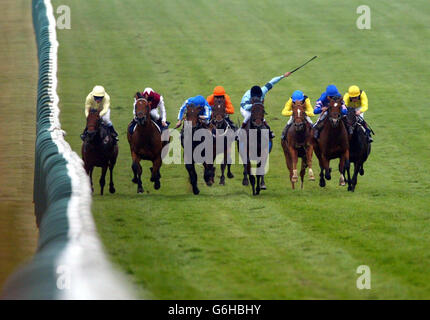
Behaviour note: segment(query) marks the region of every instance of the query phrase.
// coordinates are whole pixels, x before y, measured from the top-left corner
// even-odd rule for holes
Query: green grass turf
[[[120,153],[115,173],[116,195],[98,196],[98,170],[95,176],[95,190],[93,210],[99,232],[110,256],[139,286],[150,292],[149,296],[162,299],[294,299],[347,299],[430,298],[429,157],[429,90],[430,48],[428,20],[430,9],[429,1],[368,1],[372,16],[372,30],[358,30],[356,9],[363,1],[202,1],[159,1],[123,0],[101,1],[55,0],[53,5],[68,4],[72,9],[72,30],[59,30],[59,88],[62,124],[68,134],[67,139],[76,151],[80,152],[80,134],[84,126],[84,99],[95,84],[104,84],[112,99],[112,119],[120,135]],[[272,78],[294,68],[315,54],[318,59],[274,87],[266,97],[267,120],[277,135],[270,160],[270,169],[266,181],[269,189],[257,197],[251,197],[251,189],[241,185],[242,166],[233,166],[235,179],[227,181],[226,186],[205,187],[202,182],[202,169],[198,167],[201,195],[192,195],[184,165],[163,165],[161,190],[155,191],[149,181],[149,163],[144,163],[144,195],[136,195],[136,185],[132,184],[131,158],[126,137],[126,127],[131,118],[133,96],[136,90],[149,86],[164,95],[169,119],[174,124],[179,107],[186,98],[199,94],[209,95],[215,85],[224,85],[236,108],[235,122],[240,117],[239,102],[244,92],[254,84],[262,85]],[[305,190],[291,190],[279,138],[286,119],[280,115],[283,105],[294,90],[302,89],[314,102],[329,83],[335,83],[343,93],[350,84],[357,84],[367,92],[370,102],[366,118],[376,132],[373,150],[354,194],[337,184],[339,175],[335,173],[324,190],[315,182],[305,181]],[[372,270],[372,290],[356,289],[356,268],[364,263]],[[314,156],[314,169],[318,174],[318,164]],[[338,161],[330,163],[335,172]]]

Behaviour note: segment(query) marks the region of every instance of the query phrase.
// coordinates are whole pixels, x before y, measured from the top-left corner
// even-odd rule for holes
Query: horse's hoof
[[[309,177],[309,181],[315,181],[315,177],[314,176],[310,176],[312,177]]]
[[[256,189],[256,195],[259,195],[260,193],[260,189],[262,188],[258,187]]]
[[[261,190],[267,190],[267,186],[265,184],[261,184],[260,187]]]
[[[320,179],[319,186],[321,187],[325,187],[326,184],[324,179]]]
[[[143,191],[144,191],[142,187],[139,188],[138,186],[137,193],[143,193]]]
[[[228,178],[230,179],[234,178],[234,175],[230,172],[228,172],[227,175]]]
[[[137,178],[133,178],[132,181],[133,183],[137,184],[138,183],[138,179]]]
[[[221,185],[225,185],[225,179],[226,178],[222,177],[221,176],[219,184]]]
[[[198,188],[197,187],[193,187],[193,191],[194,195],[198,195],[200,192]]]
[[[211,187],[213,183],[211,182],[213,181],[207,181],[206,184],[207,186]]]
[[[249,184],[249,180],[247,179],[243,179],[242,184],[244,186],[248,186]]]
[[[364,169],[362,168],[360,168],[359,173],[362,177],[364,174]]]
[[[331,180],[331,175],[328,171],[325,175],[325,179],[327,180]]]
[[[156,190],[160,189],[161,183],[160,185],[160,181],[156,181],[154,184],[154,189]]]
[[[295,183],[298,181],[298,177],[297,176],[293,176],[291,179],[292,182]]]
[[[117,191],[116,190],[114,187],[110,187],[109,190],[110,193],[113,194]]]

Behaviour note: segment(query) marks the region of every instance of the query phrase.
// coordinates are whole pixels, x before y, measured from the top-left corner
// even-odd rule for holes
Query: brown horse
[[[82,145],[81,151],[85,169],[90,178],[92,191],[94,191],[92,177],[94,167],[102,167],[102,173],[99,181],[101,189],[101,194],[102,196],[105,183],[105,178],[108,166],[110,171],[110,178],[109,193],[115,193],[115,190],[113,180],[113,169],[115,165],[118,154],[118,146],[109,133],[108,129],[101,125],[100,110],[90,110],[87,119],[87,135]]]
[[[152,161],[151,174],[150,181],[154,183],[154,189],[158,190],[160,187],[160,168],[162,164],[161,154],[163,145],[161,139],[161,134],[158,128],[151,119],[150,114],[151,109],[147,100],[138,92],[136,95],[137,98],[135,106],[135,111],[137,124],[135,128],[134,132],[130,133],[130,127],[127,131],[128,132],[127,136],[130,146],[132,161],[132,168],[134,176],[132,182],[137,184],[137,193],[143,193],[143,189],[141,177],[142,173],[142,168],[140,164],[140,160],[147,160]]]
[[[291,125],[285,135],[285,139],[281,139],[281,143],[284,153],[287,166],[290,172],[290,180],[292,185],[292,189],[295,189],[295,184],[298,180],[297,167],[299,156],[302,160],[300,175],[301,179],[301,189],[303,189],[304,177],[306,169],[309,166],[309,180],[314,181],[315,179],[312,167],[313,143],[312,145],[313,130],[311,124],[306,120],[306,116],[304,103],[300,101],[295,101],[292,106],[293,114],[293,125]]]
[[[191,136],[186,137],[184,134],[184,127],[181,131],[181,143],[184,150],[185,167],[188,172],[194,195],[198,195],[200,191],[197,185],[197,174],[195,168],[195,163],[199,163],[194,156],[194,149],[206,141],[194,141],[194,135],[197,130],[207,130],[209,139],[214,139],[208,125],[201,120],[200,113],[204,107],[197,107],[192,104],[189,104],[186,109],[185,120],[191,124]],[[204,179],[207,185],[208,186],[212,186],[214,182],[215,170],[213,163],[213,157],[210,162],[203,161],[204,171]],[[206,156],[202,154],[203,157]],[[190,153],[192,154],[185,154]]]
[[[235,176],[231,173],[231,145],[234,140],[234,135],[235,131],[226,120],[226,116],[225,101],[224,97],[214,97],[214,105],[212,108],[212,113],[210,125],[213,132],[215,136],[215,142],[213,152],[215,161],[217,154],[223,153],[223,161],[220,166],[221,170],[221,175],[219,184],[225,185],[225,177],[224,172],[227,165],[227,177],[230,179]],[[222,150],[217,150],[217,145],[221,145],[223,147]]]
[[[324,179],[331,180],[331,169],[329,165],[331,159],[340,158],[339,165],[340,179],[339,184],[343,186],[345,185],[345,178],[344,174],[346,169],[348,176],[348,184],[350,187],[350,172],[349,149],[349,142],[348,133],[341,114],[342,98],[337,98],[330,99],[328,110],[328,114],[324,120],[324,126],[320,133],[319,139],[313,139],[315,153],[319,161],[320,169],[321,169],[319,186],[324,187],[326,183]]]
[[[251,116],[244,130],[241,130],[238,136],[239,138],[238,145],[239,153],[244,164],[244,179],[242,183],[243,185],[247,185],[247,175],[252,187],[253,195],[258,195],[263,188],[265,170],[268,158],[270,152],[271,142],[269,135],[269,130],[266,126],[264,120],[265,111],[263,103],[257,99],[252,101]],[[251,168],[251,160],[257,161],[256,174],[253,174]]]

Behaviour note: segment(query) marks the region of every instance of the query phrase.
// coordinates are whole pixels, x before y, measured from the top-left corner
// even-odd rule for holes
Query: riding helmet
[[[261,88],[258,86],[253,86],[250,91],[251,98],[256,97],[261,98],[263,94]]]
[[[302,101],[304,98],[304,93],[302,91],[298,90],[297,90],[293,92],[292,97],[291,97],[293,102],[300,101]]]

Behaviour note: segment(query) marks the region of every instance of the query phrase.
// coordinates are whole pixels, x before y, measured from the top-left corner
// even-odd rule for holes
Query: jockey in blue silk
[[[327,115],[327,110],[329,106],[330,100],[332,98],[339,97],[341,98],[342,96],[335,85],[330,85],[326,87],[326,91],[322,93],[320,97],[317,101],[314,110],[314,114],[321,114],[317,121],[314,125],[314,135],[315,139],[318,139],[319,133],[323,126],[323,121]],[[343,116],[347,114],[347,108],[344,101],[342,100],[341,112]]]
[[[203,107],[202,111],[200,113],[200,119],[204,120],[207,123],[209,123],[211,117],[211,113],[212,111],[211,107],[207,101],[203,96],[199,95],[197,96],[188,98],[183,104],[180,109],[178,115],[178,121],[175,127],[176,128],[177,128],[182,124],[182,120],[186,111],[187,106],[189,105],[193,105],[196,107]]]
[[[274,85],[284,78],[289,76],[292,73],[288,72],[280,76],[272,78],[271,80],[262,87],[257,86],[253,86],[251,89],[246,91],[242,98],[240,106],[240,111],[244,119],[242,124],[242,128],[245,128],[246,125],[251,116],[251,112],[252,104],[251,99],[258,99],[262,102],[264,102],[265,95],[272,89]],[[272,138],[275,136],[271,130],[270,133],[270,137]],[[264,120],[264,123],[269,130],[271,129]]]

